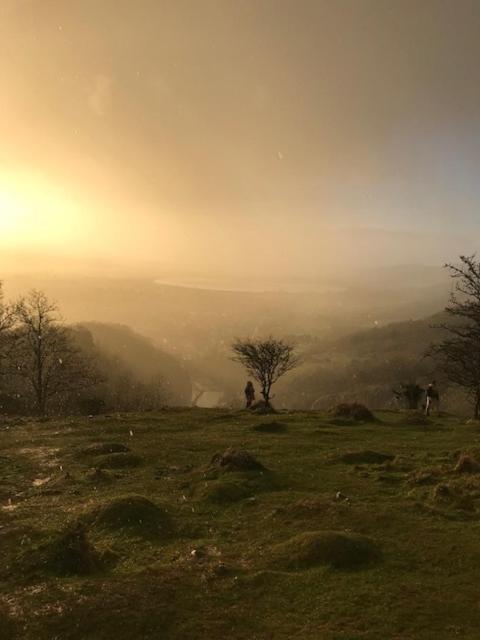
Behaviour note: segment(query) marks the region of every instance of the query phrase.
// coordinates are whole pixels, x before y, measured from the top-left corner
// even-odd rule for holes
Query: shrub
[[[87,397],[81,398],[77,401],[77,405],[78,411],[81,415],[98,415],[105,412],[106,408],[106,404],[103,398],[94,396],[92,397]]]

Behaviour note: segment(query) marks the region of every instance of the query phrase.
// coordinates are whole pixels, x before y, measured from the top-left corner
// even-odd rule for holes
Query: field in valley
[[[27,419],[7,420],[0,425],[0,637],[4,640],[212,640],[228,638],[235,640],[377,640],[478,639],[480,624],[479,572],[480,568],[480,466],[480,428],[454,416],[433,417],[427,424],[407,413],[379,412],[375,423],[355,424],[315,412],[256,416],[243,412],[191,409],[150,413],[31,421]]]

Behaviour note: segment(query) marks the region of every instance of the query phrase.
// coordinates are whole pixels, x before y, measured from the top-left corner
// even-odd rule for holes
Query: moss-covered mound
[[[145,536],[167,536],[172,530],[172,521],[164,509],[142,496],[131,495],[118,498],[104,505],[95,511],[88,519],[94,527],[107,529],[115,531],[123,531]]]
[[[89,575],[103,568],[100,556],[88,540],[86,529],[82,524],[78,524],[68,530],[57,539],[50,543],[46,550],[45,557],[45,564],[51,571],[59,575]]]
[[[355,422],[374,422],[376,419],[374,415],[364,404],[356,403],[342,403],[332,408],[330,412],[333,418],[347,420],[351,420]]]
[[[246,498],[253,496],[255,492],[255,486],[247,481],[226,479],[221,479],[208,483],[202,490],[202,498],[209,502],[224,504],[228,503],[237,502]]]
[[[74,476],[69,472],[66,472],[52,477],[43,479],[39,478],[34,481],[34,486],[38,487],[39,492],[43,495],[52,495],[59,494],[70,491],[76,491],[78,486],[78,482]]]
[[[278,413],[271,403],[267,404],[263,400],[259,400],[251,406],[250,411],[256,415],[269,415]]]
[[[141,466],[144,462],[142,457],[132,453],[125,453],[119,452],[99,457],[96,461],[96,466],[100,469],[110,469],[133,468]]]
[[[408,476],[408,482],[413,485],[423,485],[436,484],[441,476],[443,475],[441,467],[421,467],[411,472]]]
[[[96,485],[104,485],[112,483],[115,479],[115,475],[108,471],[109,470],[96,468],[88,470],[85,476],[86,479]]]
[[[316,532],[306,532],[295,536],[286,542],[274,547],[272,555],[272,565],[281,568],[293,570],[306,569],[319,565],[327,565],[333,568],[345,570],[355,569],[378,560],[380,556],[380,552],[374,541],[367,537],[351,533],[346,533],[334,531],[318,531]]]
[[[434,500],[440,501],[451,500],[455,495],[451,488],[448,484],[444,483],[438,483],[433,489],[432,496]]]
[[[476,459],[472,455],[464,453],[460,456],[455,467],[455,472],[460,473],[480,473],[480,465]]]
[[[457,486],[453,483],[440,483],[434,487],[432,494],[433,501],[444,506],[449,506],[457,510],[468,512],[475,512],[475,502],[474,495],[471,495],[468,491],[462,491],[461,487]]]
[[[391,454],[377,452],[370,450],[360,450],[358,451],[346,452],[339,457],[338,460],[346,464],[381,464],[392,460],[396,457]]]
[[[222,454],[217,453],[212,457],[210,464],[210,468],[218,469],[225,472],[248,471],[260,471],[265,470],[265,467],[251,454],[248,451],[229,448]]]
[[[130,452],[130,448],[123,444],[119,443],[93,443],[82,449],[82,453],[88,455],[104,455],[116,453],[126,453]]]

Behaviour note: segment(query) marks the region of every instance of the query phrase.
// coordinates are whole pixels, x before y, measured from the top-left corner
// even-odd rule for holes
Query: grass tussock
[[[253,484],[243,480],[228,480],[220,479],[209,483],[202,489],[201,494],[202,498],[208,502],[224,504],[237,502],[255,495],[255,487]]]
[[[376,419],[372,411],[362,404],[354,402],[355,403],[342,403],[337,405],[330,410],[330,413],[334,419],[350,420],[354,422],[375,422]]]
[[[233,448],[229,448],[222,454],[217,453],[211,458],[210,467],[221,470],[223,472],[261,471],[265,471],[265,467],[251,454],[245,450],[238,450]]]
[[[92,527],[120,532],[132,533],[142,536],[166,536],[171,533],[173,528],[171,520],[165,509],[142,496],[136,495],[131,495],[114,499],[98,508],[87,519]]]
[[[478,462],[471,454],[465,453],[460,456],[458,460],[454,469],[456,473],[469,474],[473,474],[480,473],[480,465]]]
[[[420,467],[409,473],[407,480],[408,479],[409,484],[414,485],[427,485],[436,484],[443,475],[443,470],[439,467]]]
[[[103,565],[100,555],[89,541],[86,528],[79,523],[65,532],[59,537],[53,540],[47,548],[44,562],[47,568],[55,574],[63,576],[74,575],[83,576],[92,574],[101,570]]]
[[[315,532],[306,532],[295,536],[286,542],[275,546],[272,555],[272,565],[289,570],[298,570],[307,569],[319,565],[327,565],[335,569],[350,570],[359,568],[380,559],[380,552],[374,541],[370,538],[352,533],[346,533],[335,531],[319,531]]]
[[[115,481],[115,475],[110,471],[106,469],[95,468],[88,470],[85,476],[86,480],[94,484],[95,486],[100,485],[106,485],[110,484]]]

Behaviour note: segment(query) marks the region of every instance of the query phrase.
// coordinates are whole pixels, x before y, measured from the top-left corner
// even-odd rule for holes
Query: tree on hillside
[[[6,359],[12,345],[11,332],[15,322],[15,317],[14,308],[10,305],[6,304],[4,301],[3,287],[0,280],[0,375],[5,373],[5,357]]]
[[[460,256],[460,263],[445,265],[455,283],[454,290],[451,295],[449,303],[445,309],[450,319],[446,322],[439,324],[435,328],[443,330],[445,336],[442,340],[431,346],[428,353],[438,359],[448,380],[465,390],[472,401],[475,419],[480,418],[480,263],[474,256]]]
[[[10,357],[13,373],[23,380],[27,391],[33,395],[35,410],[38,415],[46,415],[50,403],[55,397],[58,401],[62,395],[78,392],[92,385],[95,378],[95,372],[92,363],[80,353],[68,331],[60,322],[57,306],[53,303],[40,291],[32,291],[27,298],[16,304],[15,313],[17,324],[14,334],[14,349]]]
[[[237,339],[232,345],[234,355],[233,360],[242,364],[250,375],[260,384],[262,394],[266,407],[270,407],[272,385],[281,377],[296,366],[298,362],[293,345],[280,339],[270,337],[263,340],[243,340]]]

